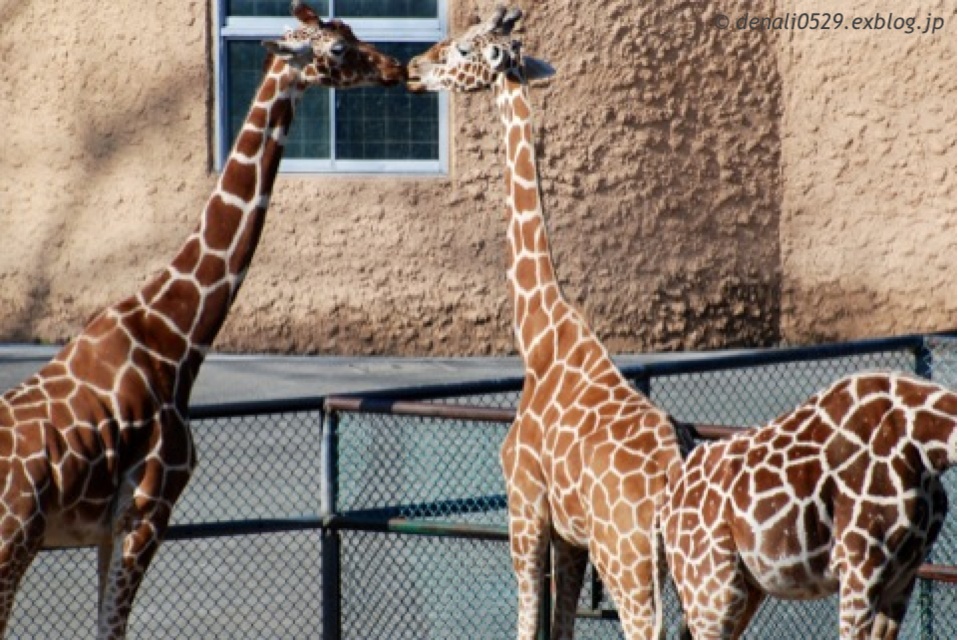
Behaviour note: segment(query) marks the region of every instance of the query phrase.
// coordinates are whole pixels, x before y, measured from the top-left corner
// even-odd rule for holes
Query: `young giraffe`
[[[187,418],[188,399],[202,361],[221,326],[245,276],[264,224],[265,214],[295,106],[303,91],[313,85],[344,87],[399,84],[405,77],[404,66],[356,39],[348,27],[337,21],[323,23],[311,8],[294,1],[293,8],[302,25],[279,41],[263,43],[271,53],[266,75],[198,227],[168,266],[134,295],[100,312],[53,360],[32,377],[0,398],[0,468],[5,479],[0,494],[0,636],[10,615],[18,582],[40,547],[98,545],[99,573],[98,638],[124,638],[134,596],[166,529],[175,502],[189,479],[196,460]]]
[[[956,464],[956,394],[936,384],[900,374],[869,373],[846,377],[770,424],[723,441],[700,446],[688,457],[679,480],[671,483],[661,514],[667,556],[693,637],[699,640],[740,637],[766,594],[789,599],[812,599],[840,593],[840,636],[845,640],[896,639],[916,578],[916,572],[940,530],[947,505],[939,474]]]
[[[520,55],[518,43],[508,38],[522,12],[499,9],[489,20],[456,37],[441,42],[409,63],[407,87],[413,91],[472,91],[493,88],[505,132],[508,241],[511,248],[508,275],[514,306],[514,332],[525,367],[525,380],[517,415],[500,453],[507,486],[511,552],[519,590],[518,638],[531,639],[536,633],[541,587],[550,536],[555,556],[556,604],[553,637],[572,638],[577,601],[587,562],[590,556],[618,607],[623,627],[630,638],[650,638],[661,634],[661,610],[657,586],[664,561],[658,563],[653,532],[655,503],[665,489],[667,468],[676,468],[681,460],[674,428],[667,415],[629,385],[580,313],[563,298],[555,276],[540,199],[527,80],[552,75],[547,64]]]

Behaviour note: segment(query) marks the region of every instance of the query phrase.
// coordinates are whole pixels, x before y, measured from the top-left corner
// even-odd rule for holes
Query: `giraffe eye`
[[[456,48],[461,55],[465,57],[469,56],[471,52],[471,46],[464,44],[456,44]]]
[[[330,49],[330,53],[336,56],[340,56],[344,54],[346,50],[346,44],[342,42],[336,42],[331,45]]]

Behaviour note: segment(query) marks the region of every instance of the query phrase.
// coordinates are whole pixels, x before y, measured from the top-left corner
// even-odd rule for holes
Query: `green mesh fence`
[[[193,419],[200,466],[175,512],[174,529],[154,561],[135,605],[130,628],[131,638],[503,638],[514,636],[516,597],[505,532],[506,516],[498,452],[509,423],[346,412],[329,417],[325,443],[320,403],[245,412],[232,408],[208,409]],[[913,370],[955,388],[955,339],[931,337],[920,350],[905,348],[813,360],[745,365],[711,371],[701,365],[632,371],[637,385],[680,420],[736,425],[762,424],[846,373],[868,369]],[[24,579],[7,635],[17,638],[94,637],[96,610],[96,558],[93,549],[42,552]],[[786,640],[837,636],[837,599],[797,603],[767,600],[744,637]],[[921,580],[914,595],[902,637],[926,640],[956,637],[955,585]],[[519,387],[487,391],[479,386],[428,396],[445,405],[515,408]],[[958,535],[953,508],[928,561],[954,566]],[[622,638],[618,623],[605,619],[581,618],[577,625],[577,639]],[[664,596],[669,637],[675,637],[679,608],[671,585]],[[324,505],[340,516],[353,518],[323,532]],[[579,606],[591,610],[594,585],[588,579]],[[944,477],[951,504],[955,505],[955,470]],[[597,592],[599,608],[607,617],[614,608],[606,595]],[[420,524],[451,525],[442,536],[432,535]],[[463,534],[467,527],[480,527],[481,536]],[[324,469],[323,459],[336,461]]]

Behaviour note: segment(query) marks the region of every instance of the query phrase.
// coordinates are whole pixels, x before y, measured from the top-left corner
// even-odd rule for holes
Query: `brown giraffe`
[[[766,594],[788,599],[812,599],[840,593],[840,636],[844,639],[896,639],[916,578],[916,572],[940,530],[947,506],[939,474],[956,463],[956,394],[936,384],[901,374],[867,373],[846,377],[771,423],[723,441],[700,446],[689,457],[677,482],[671,482],[661,514],[667,557],[693,637],[699,640],[740,637]]]
[[[249,266],[264,224],[266,210],[295,106],[303,91],[313,85],[344,87],[399,84],[405,77],[404,66],[356,39],[348,27],[337,21],[323,23],[311,8],[294,2],[293,11],[302,24],[279,41],[263,42],[270,52],[267,72],[197,230],[189,238],[170,264],[134,295],[102,311],[38,373],[0,398],[0,467],[4,481],[0,495],[0,632],[5,628],[20,579],[40,547],[98,545],[99,568],[98,638],[124,638],[134,596],[166,529],[175,502],[188,481],[196,460],[188,423],[188,399],[202,361],[221,326]]]
[[[662,626],[657,577],[665,562],[656,561],[654,533],[655,502],[666,486],[666,470],[681,463],[675,432],[668,416],[630,386],[580,313],[562,295],[555,276],[540,199],[527,80],[552,75],[547,64],[520,55],[519,43],[509,37],[522,12],[499,9],[489,20],[468,30],[464,35],[443,41],[409,63],[407,87],[413,91],[472,91],[492,88],[505,129],[507,209],[509,256],[508,278],[514,305],[514,332],[525,367],[525,380],[517,415],[500,455],[507,486],[511,553],[519,591],[518,638],[531,640],[536,632],[542,581],[551,537],[555,561],[556,601],[553,637],[572,638],[576,604],[589,557],[616,602],[624,629],[630,638],[649,638],[660,634]]]

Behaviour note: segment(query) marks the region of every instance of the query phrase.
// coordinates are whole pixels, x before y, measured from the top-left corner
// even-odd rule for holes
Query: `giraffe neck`
[[[287,134],[301,90],[297,72],[278,58],[273,58],[216,186],[206,205],[199,227],[190,235],[169,266],[139,292],[138,298],[150,313],[160,316],[181,340],[169,340],[171,352],[164,354],[172,360],[181,360],[184,346],[201,359],[216,336],[243,281],[259,240]]]
[[[505,129],[506,166],[505,177],[507,200],[509,256],[508,277],[513,298],[514,328],[518,349],[526,364],[527,371],[540,372],[551,366],[554,361],[562,359],[570,349],[583,349],[595,357],[606,358],[607,353],[582,317],[564,298],[557,280],[542,207],[534,142],[531,109],[527,85],[519,70],[501,74],[495,85],[497,106]]]

